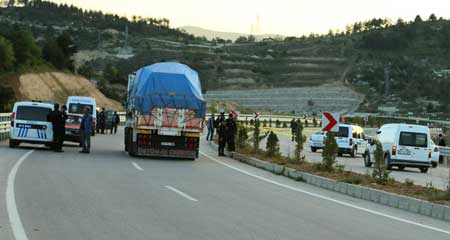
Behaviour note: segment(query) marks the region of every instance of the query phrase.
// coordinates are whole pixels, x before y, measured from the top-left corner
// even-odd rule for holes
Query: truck
[[[144,67],[129,75],[128,84],[128,92],[126,105],[125,144],[125,150],[131,156],[178,158],[194,160],[199,157],[200,135],[203,132],[206,108],[206,102],[202,95],[200,80],[197,72],[184,64],[171,62],[163,62]]]

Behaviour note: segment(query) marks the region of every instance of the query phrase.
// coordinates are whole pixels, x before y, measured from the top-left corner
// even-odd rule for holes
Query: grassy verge
[[[248,146],[243,148],[238,149],[238,153],[265,161],[291,168],[304,172],[320,176],[342,182],[363,186],[388,192],[415,198],[450,206],[450,189],[446,191],[434,188],[432,185],[425,186],[415,185],[412,180],[408,180],[404,183],[396,181],[392,178],[385,184],[377,184],[374,178],[369,173],[363,174],[356,173],[344,170],[344,166],[340,165],[336,165],[332,171],[326,171],[321,167],[321,163],[313,163],[306,161],[299,162],[283,156],[268,157],[265,152],[261,150],[255,154],[249,146]]]

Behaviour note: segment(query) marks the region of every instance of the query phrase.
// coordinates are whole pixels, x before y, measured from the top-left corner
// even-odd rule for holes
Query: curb
[[[294,180],[304,182],[319,187],[347,195],[352,197],[369,201],[395,208],[441,220],[450,222],[450,207],[448,206],[436,204],[426,201],[379,190],[372,189],[362,186],[345,183],[311,174],[303,172],[276,164],[264,161],[237,153],[227,153],[226,155],[234,159],[239,161],[273,173],[279,175],[283,175]],[[214,142],[211,146],[217,146]]]

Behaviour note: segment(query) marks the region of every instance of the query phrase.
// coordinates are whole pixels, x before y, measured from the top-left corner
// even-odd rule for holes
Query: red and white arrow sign
[[[337,119],[339,119],[339,114],[332,114],[328,112],[323,112],[322,117],[322,131],[330,131],[337,132],[339,129],[339,125]]]

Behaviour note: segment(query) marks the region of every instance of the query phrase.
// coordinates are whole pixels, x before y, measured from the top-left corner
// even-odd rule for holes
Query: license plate
[[[403,148],[398,150],[398,154],[405,155],[411,155],[411,151],[407,149]]]
[[[161,146],[164,146],[168,147],[166,146],[173,147],[175,146],[175,143],[173,142],[161,142]]]

